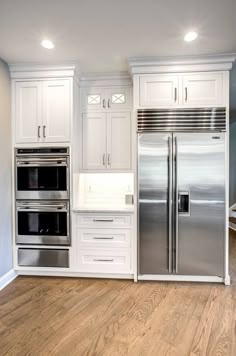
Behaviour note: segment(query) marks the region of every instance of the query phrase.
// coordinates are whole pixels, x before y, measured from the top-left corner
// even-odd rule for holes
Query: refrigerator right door
[[[176,153],[176,168],[177,192],[178,218],[175,223],[177,231],[176,238],[176,273],[183,275],[193,275],[224,276],[225,229],[226,220],[225,207],[225,133],[220,133],[180,133],[174,135],[174,149]]]

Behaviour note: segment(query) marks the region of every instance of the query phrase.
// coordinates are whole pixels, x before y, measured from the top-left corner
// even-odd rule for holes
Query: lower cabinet
[[[75,228],[77,250],[76,257],[77,261],[76,262],[78,270],[82,272],[111,274],[115,273],[120,274],[126,273],[128,274],[132,273],[132,258],[131,260],[132,243],[131,239],[132,231],[131,216],[126,214],[113,215],[107,214],[97,214],[89,213],[83,214],[77,213],[75,218],[76,230]]]

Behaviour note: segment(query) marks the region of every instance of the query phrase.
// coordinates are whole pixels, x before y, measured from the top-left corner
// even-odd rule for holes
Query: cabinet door
[[[107,158],[108,168],[113,170],[127,170],[131,169],[131,117],[130,113],[124,112],[118,113],[112,113],[108,114],[107,121]]]
[[[38,81],[31,81],[29,82],[16,82],[15,103],[15,135],[16,143],[35,143],[39,141],[41,137],[42,133],[42,82]]]
[[[185,106],[195,107],[200,106],[200,107],[209,106],[218,106],[223,105],[223,74],[219,73],[197,73],[195,74],[189,74],[183,75],[183,100]]]
[[[65,142],[69,141],[70,137],[70,113],[71,115],[70,106],[70,84],[69,80],[57,80],[45,81],[43,84],[43,108],[44,106],[43,115],[43,137],[45,142]]]
[[[85,88],[81,89],[82,103],[82,111],[104,111],[107,107],[107,105],[106,92],[104,88],[98,88],[94,87],[96,88]]]
[[[131,88],[129,87],[115,87],[113,88],[107,89],[106,98],[107,96],[107,108],[113,110],[113,111],[124,110],[130,109],[132,107],[131,98]]]
[[[83,113],[82,120],[82,168],[88,170],[104,170],[106,167],[106,113],[89,113],[87,114]]]
[[[179,79],[178,75],[145,75],[140,77],[140,107],[151,107],[153,108],[175,106],[177,105],[179,101],[178,97],[179,97],[178,93]]]

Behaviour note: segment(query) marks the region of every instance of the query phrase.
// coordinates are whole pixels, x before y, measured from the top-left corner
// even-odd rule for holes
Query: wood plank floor
[[[117,355],[192,356],[236,356],[236,233],[231,233],[231,269],[232,285],[228,287],[214,284],[206,284],[141,282],[136,284],[129,281],[38,277],[19,277],[0,293],[0,355],[20,356],[29,355],[58,355],[66,356],[95,355],[110,356]]]

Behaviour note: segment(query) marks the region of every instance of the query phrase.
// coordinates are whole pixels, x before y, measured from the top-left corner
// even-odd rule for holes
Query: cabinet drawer
[[[88,229],[84,230],[77,227],[77,238],[81,247],[84,246],[92,248],[102,247],[107,248],[130,248],[130,230],[120,229]]]
[[[77,225],[87,226],[92,227],[102,227],[106,228],[113,227],[129,227],[131,224],[131,217],[128,215],[112,215],[90,214],[82,215],[78,214],[76,220]]]
[[[108,273],[119,273],[130,272],[130,254],[129,250],[113,250],[91,249],[81,249],[78,254],[79,262],[79,269],[84,272]]]

